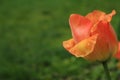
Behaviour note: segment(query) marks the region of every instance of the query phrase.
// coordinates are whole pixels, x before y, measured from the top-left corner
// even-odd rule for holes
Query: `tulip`
[[[77,57],[81,57],[90,61],[105,61],[109,59],[113,54],[117,52],[118,47],[118,43],[115,32],[114,31],[110,22],[112,18],[112,16],[116,14],[115,10],[114,10],[109,14],[107,14],[103,12],[98,10],[94,10],[94,11],[90,13],[85,16],[83,16],[76,14],[72,14],[69,19],[69,22],[72,34],[72,38],[68,40],[64,41],[63,42],[63,47],[73,55]]]

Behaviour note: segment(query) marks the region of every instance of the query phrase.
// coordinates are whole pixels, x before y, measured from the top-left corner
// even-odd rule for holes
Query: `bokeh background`
[[[117,13],[113,18],[111,23],[113,26],[117,34],[119,41],[120,39],[120,1],[118,0],[0,0],[0,80],[105,80],[104,69],[103,71],[102,65],[101,65],[97,63],[91,63],[85,60],[80,58],[76,58],[67,52],[62,46],[62,41],[66,40],[70,38],[71,38],[71,34],[68,21],[70,14],[75,13],[83,15],[85,15],[90,12],[97,9],[100,10],[107,12],[105,13],[109,13],[114,9],[115,9]],[[118,80],[120,77],[120,70],[116,68],[117,62],[116,58],[112,58],[109,62],[109,67],[111,74],[113,80]]]

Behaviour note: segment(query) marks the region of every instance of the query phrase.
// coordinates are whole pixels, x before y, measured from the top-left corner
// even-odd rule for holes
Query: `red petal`
[[[90,30],[92,26],[92,24],[90,20],[84,17],[77,14],[72,14],[70,17],[69,21],[72,33],[72,35],[74,39],[77,43],[82,40],[89,37],[90,33]]]
[[[101,57],[97,58],[99,61],[102,60],[100,61],[108,59],[110,57],[117,52],[117,48],[118,46],[117,45],[118,43],[116,35],[112,27],[109,22],[100,21],[96,27],[96,28],[95,32],[91,33],[91,35],[98,33],[99,34],[97,43],[96,44],[94,53],[97,53],[99,55],[100,53]]]

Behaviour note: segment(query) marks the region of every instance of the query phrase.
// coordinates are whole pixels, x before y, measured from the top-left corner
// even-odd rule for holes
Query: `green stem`
[[[107,62],[108,61],[103,61],[105,62],[102,62],[104,69],[106,76],[107,80],[111,80],[110,74],[108,69]]]

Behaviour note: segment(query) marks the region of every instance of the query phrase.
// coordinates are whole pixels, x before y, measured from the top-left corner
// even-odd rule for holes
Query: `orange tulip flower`
[[[75,56],[78,57],[82,57],[90,61],[104,61],[110,58],[113,54],[117,52],[118,45],[118,41],[117,40],[116,35],[110,23],[112,16],[116,14],[115,10],[114,10],[109,14],[107,14],[101,11],[97,10],[94,11],[85,16],[83,16],[76,14],[72,14],[69,19],[69,22],[73,38],[70,39],[66,41],[63,41],[63,45],[65,49]]]

